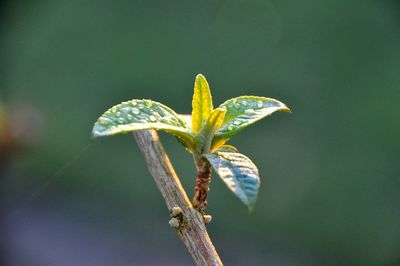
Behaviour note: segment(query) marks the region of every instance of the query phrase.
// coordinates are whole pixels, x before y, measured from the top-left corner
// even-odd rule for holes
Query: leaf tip
[[[98,122],[96,122],[93,127],[91,132],[90,139],[95,139],[102,136],[100,132],[98,130],[98,126],[99,128]]]
[[[270,99],[276,102],[278,104],[279,108],[278,110],[281,111],[283,111],[291,114],[292,112],[292,110],[284,103],[280,101],[274,99]]]
[[[281,110],[290,114],[292,114],[292,111],[288,106],[284,105]]]
[[[196,80],[204,79],[205,81],[205,76],[202,74],[200,73],[196,75]]]
[[[288,110],[284,111],[290,114],[294,113],[290,110],[292,109],[287,109]]]
[[[203,74],[199,73],[200,74],[197,74],[195,79],[195,83],[201,84],[202,88],[203,86],[206,87],[209,91],[209,86],[208,82],[206,78]]]

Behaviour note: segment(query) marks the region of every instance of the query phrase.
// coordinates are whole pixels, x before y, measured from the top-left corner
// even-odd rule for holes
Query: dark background
[[[118,136],[91,142],[89,138],[93,123],[101,113],[114,104],[134,98],[150,98],[168,105],[180,113],[190,113],[194,78],[197,73],[204,73],[210,84],[216,106],[228,98],[243,95],[259,95],[279,99],[292,108],[294,114],[278,113],[249,128],[230,141],[258,165],[262,180],[259,198],[254,212],[250,214],[215,175],[211,186],[208,211],[214,217],[208,229],[225,265],[400,265],[400,166],[400,129],[398,104],[400,99],[400,7],[397,1],[86,1],[79,0],[17,1],[4,2],[1,7],[0,80],[1,105],[8,124],[2,127],[4,146],[1,151],[1,193],[2,215],[0,230],[2,265],[11,266],[18,265],[190,265],[193,261],[168,225],[169,213],[131,136]],[[161,133],[162,140],[190,197],[194,186],[194,167],[191,156],[169,135]],[[4,132],[11,132],[11,141]]]

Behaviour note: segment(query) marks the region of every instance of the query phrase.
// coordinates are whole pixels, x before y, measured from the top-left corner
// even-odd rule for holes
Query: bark
[[[209,191],[209,185],[211,181],[211,165],[208,161],[208,160],[203,157],[201,157],[195,156],[196,168],[197,168],[196,181],[195,191],[193,201],[193,207],[197,209],[200,213],[205,214],[205,209],[207,205],[207,195]]]
[[[223,265],[209,236],[204,223],[203,217],[191,204],[176,174],[155,130],[147,130],[143,131],[138,131],[133,133],[137,143],[146,160],[149,170],[155,181],[157,186],[165,200],[167,206],[170,211],[175,207],[179,207],[182,211],[182,216],[179,220],[179,227],[176,228],[176,232],[193,258],[197,265]]]

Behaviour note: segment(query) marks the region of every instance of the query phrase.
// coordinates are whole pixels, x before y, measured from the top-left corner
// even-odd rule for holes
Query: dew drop
[[[245,112],[245,114],[250,115],[256,114],[255,113],[254,109],[246,109]]]
[[[153,103],[150,101],[146,101],[145,104],[147,108],[151,108],[151,107]]]
[[[237,109],[241,109],[239,108],[241,107],[239,103],[234,103],[234,107]]]
[[[150,117],[149,115],[149,119],[151,122],[155,122],[157,120],[155,116],[151,115]]]
[[[132,120],[133,116],[132,118],[132,115],[129,114],[128,113],[126,117],[130,120]]]
[[[242,102],[241,102],[243,106],[247,106],[247,101],[246,100],[242,100]]]
[[[257,103],[257,107],[261,108],[262,106],[263,108],[263,103],[260,99]]]
[[[124,119],[123,118],[119,118],[118,121],[120,123],[124,123]]]
[[[99,123],[104,126],[108,125],[108,124],[112,121],[107,118],[102,117],[100,118],[99,119]]]
[[[236,120],[232,123],[234,123],[234,125],[240,125],[242,122],[238,120]]]
[[[124,106],[126,107],[120,108],[120,111],[122,111],[122,113],[126,113],[129,112],[130,108],[131,107]]]
[[[159,113],[157,112],[152,112],[153,115],[158,119],[161,117]]]
[[[140,114],[140,113],[139,109],[135,108],[132,108],[132,113],[136,115]]]
[[[118,116],[121,116],[121,112],[116,112],[117,117]]]
[[[137,102],[136,101],[132,101],[131,104],[132,106],[136,106],[137,104]]]
[[[228,125],[228,130],[231,131],[233,130],[233,126],[231,124],[229,127]]]
[[[143,109],[144,107],[145,106],[141,103],[139,103],[138,106],[139,109]]]

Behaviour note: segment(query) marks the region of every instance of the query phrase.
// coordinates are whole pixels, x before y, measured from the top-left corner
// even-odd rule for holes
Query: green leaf
[[[198,74],[195,79],[194,92],[192,103],[192,129],[194,133],[198,133],[203,126],[206,122],[213,108],[212,100],[210,91],[209,86],[206,79],[202,74]]]
[[[221,142],[221,139],[226,140],[231,137],[237,134],[241,130],[263,118],[272,114],[277,111],[285,111],[290,112],[290,109],[286,105],[279,101],[274,99],[262,97],[252,96],[242,96],[228,100],[222,104],[221,104],[219,108],[224,108],[228,111],[225,116],[223,124],[219,130],[216,135],[216,142]]]
[[[217,132],[220,128],[224,120],[225,115],[227,111],[227,110],[222,108],[218,108],[214,110],[213,110],[209,116],[208,120],[207,118],[206,126],[204,127],[207,132],[213,133]]]
[[[189,114],[178,114],[178,116],[181,120],[185,121],[186,124],[189,129],[191,130],[192,126],[192,116]]]
[[[213,110],[210,115],[205,125],[201,130],[198,135],[198,139],[199,141],[198,145],[198,149],[200,153],[209,153],[212,141],[215,134],[219,129],[223,122],[226,111],[225,109],[218,108],[214,110]]]
[[[186,143],[188,147],[194,148],[195,146],[194,136],[184,120],[177,115],[172,109],[160,103],[149,100],[133,100],[121,103],[109,109],[98,119],[93,128],[92,133],[93,137],[100,137],[114,135],[120,133],[124,133],[132,131],[148,129],[156,129],[163,130],[176,136]]]
[[[214,169],[232,192],[248,207],[250,211],[252,210],[256,201],[260,183],[260,181],[257,167],[254,164],[249,158],[242,154],[233,152],[217,152],[219,153],[207,154],[204,155],[208,160]]]
[[[217,152],[215,153],[222,152],[234,152],[238,153],[240,151],[237,148],[231,145],[225,145],[227,144],[223,145],[222,145],[215,150],[216,151],[211,151],[213,152]]]

